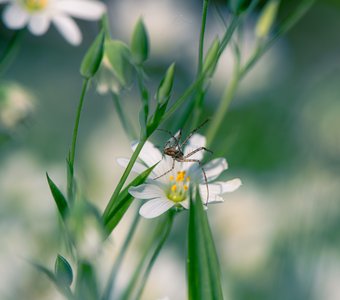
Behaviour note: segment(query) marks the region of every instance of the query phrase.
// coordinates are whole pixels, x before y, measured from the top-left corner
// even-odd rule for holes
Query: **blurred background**
[[[340,299],[340,251],[340,129],[340,1],[319,1],[297,25],[267,53],[242,83],[212,149],[216,157],[225,156],[230,164],[222,179],[240,177],[244,184],[238,191],[226,196],[224,204],[209,207],[209,217],[221,263],[226,299],[329,300]],[[45,175],[46,170],[65,191],[65,160],[70,144],[75,114],[82,83],[79,68],[83,55],[98,31],[98,24],[79,21],[85,39],[80,47],[71,47],[52,26],[42,38],[26,34],[18,57],[0,83],[0,299],[62,299],[48,279],[33,269],[26,261],[33,258],[52,268],[56,255],[61,252],[59,227],[56,209],[48,188]],[[151,57],[147,65],[150,87],[152,91],[169,64],[175,60],[177,66],[175,88],[178,94],[190,83],[196,71],[197,47],[201,15],[201,1],[159,0],[126,0],[108,2],[112,36],[128,43],[135,23],[142,15],[148,30],[151,43]],[[76,166],[79,185],[90,201],[100,209],[104,208],[123,170],[116,162],[116,158],[131,155],[130,142],[123,132],[110,97],[98,95],[94,85],[86,97],[80,127]],[[142,299],[186,299],[186,249],[187,213],[182,213],[177,217],[172,233],[153,270]],[[98,275],[103,286],[136,207],[133,206],[122,223],[95,256]],[[156,224],[156,220],[142,220],[122,270],[118,287],[123,287],[132,273],[140,255],[144,239]],[[230,76],[232,65],[230,53],[226,52],[213,80],[206,104],[206,117],[211,117]],[[123,98],[123,107],[136,128],[140,102],[133,88]],[[207,43],[223,31],[223,26],[212,4],[208,17]],[[244,25],[244,54],[251,51],[256,14]],[[4,48],[12,34],[0,21],[0,48]],[[161,146],[165,138],[158,135],[151,140]]]

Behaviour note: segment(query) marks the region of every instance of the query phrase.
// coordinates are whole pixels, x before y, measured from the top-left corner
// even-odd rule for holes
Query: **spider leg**
[[[173,159],[172,165],[171,169],[170,169],[161,175],[155,178],[152,179],[154,180],[159,179],[160,178],[171,172],[174,168],[175,166],[175,159]]]
[[[200,151],[204,150],[212,154],[214,153],[210,150],[204,147],[200,147],[196,149],[184,156],[183,159],[185,159]]]
[[[208,203],[209,195],[209,190],[208,186],[207,177],[204,169],[200,160],[194,159],[185,159],[183,156],[182,162],[194,162],[198,163],[201,169],[204,176],[204,179],[207,191],[207,196],[205,205],[209,204]]]
[[[165,132],[167,133],[175,140],[176,146],[179,146],[179,142],[181,137],[182,130],[181,129],[178,137],[177,137],[173,135],[170,131],[163,129],[156,129],[156,130]],[[166,147],[169,143],[169,141],[165,144],[164,148],[166,148]]]
[[[183,147],[193,135],[195,133],[209,121],[209,119],[206,120],[195,129],[192,131],[191,132],[181,144],[180,146]]]

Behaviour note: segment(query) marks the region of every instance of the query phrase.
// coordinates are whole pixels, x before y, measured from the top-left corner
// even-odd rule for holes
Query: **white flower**
[[[129,189],[129,193],[137,199],[145,199],[149,201],[142,206],[139,213],[146,218],[154,218],[174,207],[178,207],[189,208],[189,197],[188,192],[190,184],[197,184],[203,203],[223,202],[222,194],[234,191],[241,185],[241,180],[237,178],[229,181],[214,181],[222,172],[228,168],[227,161],[223,158],[218,158],[214,159],[203,166],[208,182],[209,197],[207,200],[208,192],[202,171],[198,163],[186,162],[175,162],[175,166],[173,170],[167,174],[155,180],[153,178],[160,176],[171,169],[173,160],[171,157],[166,156],[162,158],[161,152],[150,142],[146,142],[139,156],[139,157],[146,165],[136,162],[134,166],[133,171],[140,173],[157,163],[159,163],[152,172],[146,183]],[[184,150],[184,156],[195,149],[205,146],[206,140],[204,136],[195,133],[190,139]],[[199,151],[189,158],[201,160],[203,157],[203,151]],[[129,160],[121,158],[117,160],[121,166],[126,166]],[[137,145],[133,145],[134,150]]]
[[[30,32],[35,35],[41,35],[47,32],[51,22],[53,23],[66,40],[73,45],[78,45],[81,43],[82,37],[81,33],[77,25],[71,16],[82,19],[89,20],[96,20],[100,18],[106,9],[105,5],[99,1],[85,0],[0,0],[0,4],[9,2],[3,13],[3,20],[6,26],[11,29],[19,29],[23,28],[27,25]]]

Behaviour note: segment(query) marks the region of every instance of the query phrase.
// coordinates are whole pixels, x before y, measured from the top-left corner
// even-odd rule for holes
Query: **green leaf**
[[[238,15],[242,13],[247,10],[247,9],[254,0],[231,0],[230,2],[231,8],[234,13]]]
[[[203,204],[198,191],[197,191],[195,199],[192,198],[192,192],[190,199],[189,224],[188,231],[188,263],[187,267],[188,279],[188,284],[189,300],[223,300],[223,296],[221,284],[221,279],[218,258],[209,224],[207,217],[206,211],[204,211]]]
[[[81,64],[80,71],[81,75],[86,78],[88,79],[94,76],[98,70],[102,60],[104,52],[104,48],[105,34],[104,30],[101,30],[101,31],[96,38],[88,50],[83,59]]]
[[[142,63],[148,58],[149,52],[149,44],[148,35],[142,19],[139,19],[135,26],[131,41],[131,52],[134,60],[137,64],[141,64]]]
[[[73,278],[73,274],[72,269],[70,265],[66,259],[62,256],[58,254],[58,255],[55,262],[55,275],[58,281],[61,284],[65,286],[69,286],[72,284]]]
[[[99,294],[98,286],[95,272],[92,266],[89,262],[85,261],[81,261],[79,264],[78,269],[78,273],[75,290],[76,298],[78,300],[89,300],[100,299]]]
[[[39,264],[34,262],[30,262],[36,269],[46,275],[57,288],[61,294],[62,294],[69,300],[75,300],[75,298],[69,286],[62,285],[53,272],[49,270],[49,269]]]
[[[158,102],[158,103],[162,104],[168,101],[170,97],[170,95],[173,85],[174,77],[175,65],[173,62],[168,69],[159,86],[156,97]]]
[[[57,206],[59,213],[64,221],[66,217],[66,216],[68,212],[68,205],[66,200],[63,194],[62,193],[50,178],[48,174],[46,173],[48,183],[53,197]]]
[[[203,73],[206,73],[207,78],[208,77],[212,76],[216,67],[218,60],[218,56],[220,44],[218,38],[215,38],[205,57],[203,65]]]
[[[156,165],[154,165],[146,170],[129,183],[120,193],[116,199],[111,199],[106,210],[103,215],[104,226],[108,236],[110,234],[120,221],[133,201],[134,197],[130,195],[128,191],[130,187],[139,185],[145,182],[147,178]]]
[[[113,71],[119,82],[122,86],[126,86],[130,84],[132,80],[133,76],[133,67],[131,63],[131,55],[130,51],[128,47],[125,43],[117,40],[109,40],[105,42],[105,54],[109,61],[112,67]]]

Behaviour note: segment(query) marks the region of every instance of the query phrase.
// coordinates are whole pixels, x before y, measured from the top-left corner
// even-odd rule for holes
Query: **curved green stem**
[[[226,88],[224,91],[220,104],[214,116],[211,121],[210,125],[207,132],[207,145],[211,145],[217,133],[219,128],[222,123],[226,113],[238,87],[240,76],[239,78],[238,70],[233,77],[230,83]]]
[[[81,113],[83,105],[84,99],[89,82],[89,79],[87,78],[86,77],[83,81],[82,89],[80,98],[77,110],[75,123],[73,132],[72,143],[71,147],[69,160],[71,168],[72,167],[73,168],[75,156],[76,144],[78,132],[79,125]]]
[[[102,300],[107,300],[111,299],[111,295],[113,294],[116,276],[117,275],[120,268],[125,255],[132,239],[137,228],[138,224],[140,220],[139,209],[137,209],[137,210],[132,223],[129,230],[122,247],[121,248],[113,266],[108,282],[108,284]]]
[[[15,31],[14,35],[12,37],[9,42],[0,59],[0,75],[4,73],[7,69],[17,53],[18,52],[19,44],[22,39],[23,34],[23,30],[17,30],[19,31]]]
[[[170,211],[165,222],[164,223],[163,219],[154,232],[153,236],[146,248],[144,253],[141,259],[125,292],[120,299],[123,300],[136,299],[140,299],[147,280],[153,266],[171,230],[172,224],[173,222],[174,212]],[[142,274],[146,261],[155,245],[154,245],[157,241],[157,245],[148,264],[145,269],[144,274]],[[134,293],[135,288],[138,282],[137,291]],[[161,237],[159,240],[159,235]]]

